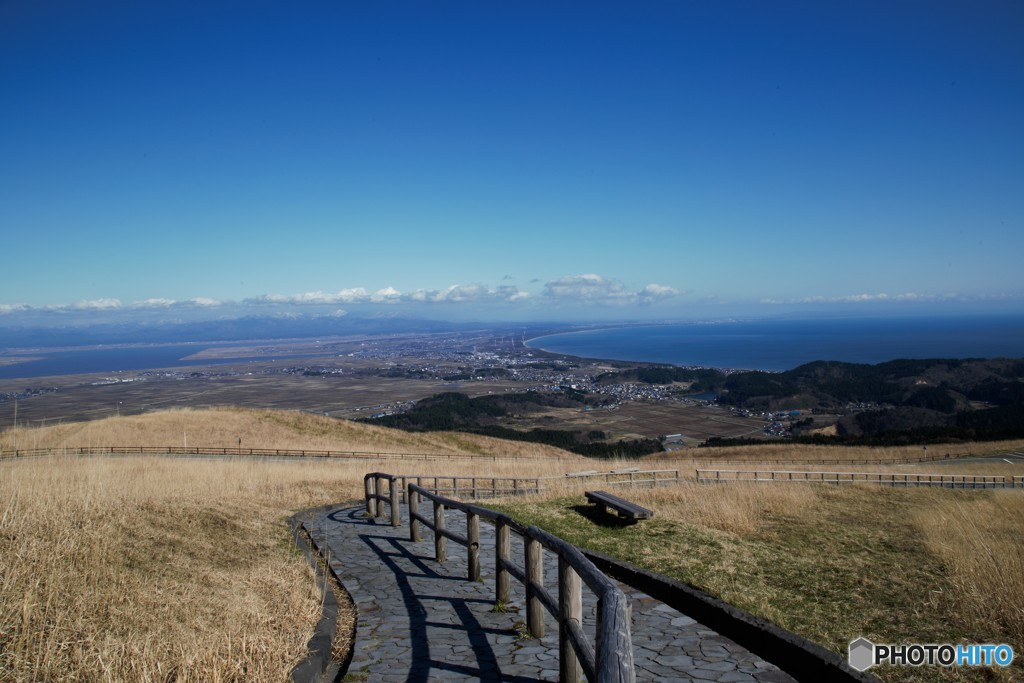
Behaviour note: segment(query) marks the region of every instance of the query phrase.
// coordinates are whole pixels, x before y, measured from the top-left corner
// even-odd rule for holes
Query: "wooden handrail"
[[[432,529],[435,542],[435,560],[444,561],[446,554],[445,540],[451,540],[467,548],[467,580],[477,581],[480,576],[479,554],[480,550],[479,521],[483,519],[495,525],[495,602],[501,604],[509,599],[509,577],[523,583],[526,593],[527,627],[536,638],[544,635],[543,610],[549,611],[559,625],[561,680],[577,680],[582,673],[589,681],[634,683],[635,677],[630,630],[630,610],[628,600],[614,582],[602,573],[573,545],[535,526],[525,527],[517,521],[495,510],[441,496],[415,483],[407,483],[410,523],[410,541],[420,541],[420,525]],[[591,643],[582,628],[582,609],[580,579],[597,595],[598,624],[595,642]],[[543,578],[542,548],[556,553],[559,563],[558,598],[545,588]],[[463,537],[445,528],[445,509],[459,510],[467,515],[467,535]],[[509,531],[522,536],[524,549],[523,570],[510,560]],[[393,493],[398,476],[381,473],[370,473],[366,479],[390,481]],[[433,501],[433,520],[419,511],[422,498]],[[369,498],[378,501],[384,496],[367,488]]]

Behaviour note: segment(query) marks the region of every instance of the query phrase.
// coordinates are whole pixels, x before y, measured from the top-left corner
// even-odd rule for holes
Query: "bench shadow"
[[[635,525],[637,521],[615,515],[614,513],[603,511],[599,505],[579,504],[569,508],[596,525],[609,528],[621,528]]]

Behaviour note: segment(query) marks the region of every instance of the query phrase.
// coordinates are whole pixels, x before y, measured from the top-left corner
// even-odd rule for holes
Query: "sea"
[[[134,347],[95,347],[80,349],[47,349],[25,354],[37,360],[0,367],[0,379],[30,378],[76,374],[107,373],[189,367],[301,358],[306,356],[287,355],[215,359],[191,359],[187,357],[209,348],[227,346],[223,344],[209,343],[205,344],[184,344],[150,345]]]
[[[804,319],[762,320],[623,326],[575,331],[535,338],[527,343],[530,347],[579,357],[723,368],[783,371],[817,359],[871,364],[902,358],[1024,358],[1024,314],[1020,315],[982,315],[949,317]],[[104,373],[292,359],[309,356],[286,355],[245,358],[195,360],[186,358],[206,348],[228,346],[232,343],[176,344],[123,347],[95,347],[79,349],[47,349],[31,355],[39,359],[0,367],[0,379],[30,378],[73,374]]]
[[[951,358],[1024,358],[1024,315],[963,315],[946,317],[782,319],[629,326],[600,329],[589,329],[540,337],[528,341],[528,347],[579,357],[735,369],[784,371],[812,361],[825,360],[872,364],[898,359]]]

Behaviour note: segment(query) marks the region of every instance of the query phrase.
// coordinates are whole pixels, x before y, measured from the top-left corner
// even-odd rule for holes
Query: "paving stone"
[[[366,518],[362,507],[339,506],[323,514],[305,525],[354,600],[358,612],[353,657],[348,671],[364,675],[368,681],[499,681],[517,683],[558,679],[558,635],[555,620],[546,615],[544,638],[523,639],[515,626],[525,621],[524,589],[512,579],[512,594],[504,612],[494,612],[494,575],[493,526],[481,523],[481,582],[468,582],[466,549],[448,540],[446,562],[434,561],[434,546],[428,529],[421,529],[425,541],[411,543],[407,526],[392,528],[388,518]],[[724,683],[789,683],[794,679],[680,612],[631,587],[621,586],[632,605],[637,680],[720,681]],[[583,631],[593,636],[596,626],[596,597],[583,585]],[[544,580],[550,590],[557,591],[557,557],[544,551]],[[448,510],[445,526],[454,533],[465,536],[465,515]],[[522,540],[512,534],[511,557],[522,558]],[[402,518],[409,519],[403,506]]]

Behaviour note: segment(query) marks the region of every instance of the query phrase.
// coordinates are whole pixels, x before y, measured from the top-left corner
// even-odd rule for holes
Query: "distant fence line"
[[[869,459],[865,458],[855,459],[823,459],[760,459],[721,457],[710,455],[705,456],[688,453],[678,459],[716,461],[725,464],[750,464],[748,463],[779,465],[889,465],[912,464],[926,462],[931,462],[968,457],[972,455],[968,452],[952,454],[948,453],[925,456],[901,458]],[[707,451],[713,452],[714,448]]]
[[[836,472],[697,469],[696,476],[698,483],[755,482],[785,482],[842,484],[867,483],[901,488],[924,487],[971,489],[1024,488],[1024,476],[1009,477],[993,475],[894,473]]]
[[[302,449],[271,449],[203,446],[193,447],[160,446],[156,447],[138,446],[93,446],[89,447],[70,447],[0,450],[0,459],[57,455],[128,455],[132,454],[167,455],[260,456],[381,460],[386,459],[458,461],[486,461],[499,462],[522,461],[567,461],[578,462],[582,456],[522,456],[422,453],[394,453],[363,451],[345,451]],[[665,453],[645,460],[651,463],[668,460],[717,461],[723,464],[796,465],[889,465],[910,464],[968,457],[971,453],[947,454],[912,458],[866,459],[744,459],[686,454]]]
[[[95,446],[91,447],[67,447],[34,449],[0,450],[0,459],[57,455],[175,455],[299,457],[307,458],[379,460],[383,459],[461,461],[490,461],[494,462],[511,461],[577,461],[579,457],[547,456],[543,457],[457,454],[399,453],[360,451],[343,451],[300,449],[263,449],[257,448],[181,447]]]

